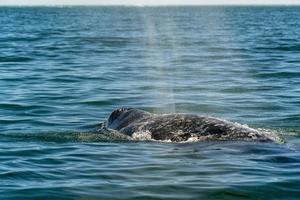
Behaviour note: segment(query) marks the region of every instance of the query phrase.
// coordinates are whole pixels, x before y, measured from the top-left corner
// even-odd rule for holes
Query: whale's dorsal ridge
[[[119,109],[115,109],[110,115],[107,121],[107,125],[109,126],[123,113],[132,109],[134,108],[117,108]]]
[[[113,129],[119,130],[127,126],[132,123],[134,123],[151,115],[151,113],[139,109],[131,108],[121,108],[114,110],[109,117],[107,121],[107,127]]]

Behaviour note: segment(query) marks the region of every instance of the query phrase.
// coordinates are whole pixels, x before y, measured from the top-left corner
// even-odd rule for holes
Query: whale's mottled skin
[[[239,124],[216,118],[190,114],[168,114],[156,115],[142,110],[130,108],[121,108],[113,111],[107,121],[107,128],[115,130],[126,135],[130,136],[142,133],[147,133],[151,135],[151,139],[158,140],[169,140],[175,142],[187,141],[190,138],[198,138],[201,140],[230,140],[251,141],[272,142],[274,139],[267,134],[261,133],[254,129]]]

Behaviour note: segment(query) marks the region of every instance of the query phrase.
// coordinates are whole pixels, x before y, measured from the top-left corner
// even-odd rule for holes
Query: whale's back
[[[259,141],[268,142],[273,141],[273,137],[271,137],[267,134],[262,133],[257,130],[250,128],[247,126],[221,119],[212,117],[189,114],[167,114],[157,115],[138,109],[132,109],[122,108],[114,111],[110,116],[107,123],[107,127],[118,131],[126,135],[130,136],[147,133],[151,139],[158,140],[167,140],[179,142],[188,140],[191,138],[195,138],[199,140],[232,140],[255,141]]]

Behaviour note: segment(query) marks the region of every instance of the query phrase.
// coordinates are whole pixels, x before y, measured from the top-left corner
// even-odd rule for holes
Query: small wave
[[[255,48],[258,50],[271,51],[276,51],[291,52],[296,52],[300,51],[300,45],[292,45],[282,44],[280,45],[279,45],[271,47],[259,47]]]
[[[8,56],[4,57],[0,57],[0,62],[28,62],[34,60],[34,59],[30,57],[20,56]]]
[[[86,100],[88,101],[83,101],[80,103],[92,106],[100,106],[111,105],[111,100]]]
[[[49,106],[39,105],[33,105],[20,103],[16,103],[2,102],[4,103],[0,103],[0,109],[10,110],[21,111],[37,109],[51,109],[53,108]]]
[[[255,75],[256,77],[261,78],[299,78],[300,76],[300,72],[272,72],[268,73],[259,73]]]

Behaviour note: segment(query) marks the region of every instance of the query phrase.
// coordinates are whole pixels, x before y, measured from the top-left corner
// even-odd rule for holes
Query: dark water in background
[[[0,199],[265,199],[299,199],[300,195],[300,23],[300,7],[89,7],[9,8],[1,7],[0,15]],[[82,126],[93,124],[105,120],[111,111],[119,106],[131,106],[157,113],[174,112],[184,112],[213,115],[255,127],[283,133],[287,139],[287,144],[267,144],[230,142],[216,143],[174,144],[143,142],[119,142],[90,133],[77,133],[84,130]]]

